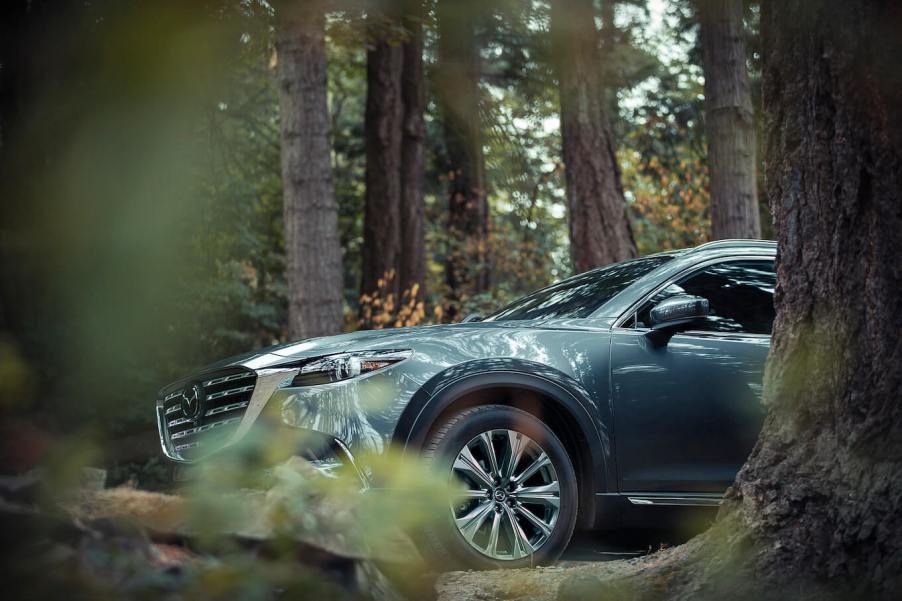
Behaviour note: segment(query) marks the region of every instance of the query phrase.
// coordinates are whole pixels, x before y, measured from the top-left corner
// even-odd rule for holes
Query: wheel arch
[[[526,411],[548,424],[564,445],[574,462],[579,479],[579,505],[578,526],[590,527],[594,524],[596,492],[608,492],[605,451],[588,394],[573,378],[545,365],[529,361],[495,359],[488,361],[474,361],[445,370],[432,378],[414,395],[402,414],[393,436],[394,442],[404,449],[422,449],[431,431],[446,416],[474,406],[489,404],[507,405]]]

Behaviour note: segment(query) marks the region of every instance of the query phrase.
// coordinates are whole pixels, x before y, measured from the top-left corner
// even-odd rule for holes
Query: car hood
[[[331,336],[314,338],[283,344],[228,358],[205,367],[202,371],[211,371],[229,367],[242,366],[254,369],[263,369],[297,361],[336,353],[366,350],[411,349],[416,350],[417,345],[428,342],[446,340],[452,335],[458,338],[462,334],[476,337],[490,335],[492,331],[515,329],[556,329],[565,330],[610,327],[610,320],[606,319],[550,319],[546,320],[532,320],[461,323],[361,331]]]

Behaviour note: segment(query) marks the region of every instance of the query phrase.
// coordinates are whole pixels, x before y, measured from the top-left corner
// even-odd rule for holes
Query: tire
[[[470,491],[450,508],[445,519],[439,519],[417,537],[424,554],[446,570],[448,565],[477,569],[511,568],[545,564],[556,560],[568,545],[575,526],[578,506],[577,480],[573,465],[563,445],[549,427],[531,414],[515,408],[499,405],[485,405],[464,410],[452,416],[435,428],[425,444],[423,456],[437,472],[461,483]],[[492,469],[487,444],[494,450],[497,469]],[[500,478],[489,485],[482,476],[494,474]],[[474,461],[482,470],[471,468]]]

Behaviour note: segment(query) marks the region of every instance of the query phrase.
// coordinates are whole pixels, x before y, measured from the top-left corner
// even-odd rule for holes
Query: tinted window
[[[649,311],[654,305],[669,297],[685,294],[706,298],[710,302],[709,317],[703,325],[693,326],[693,330],[771,334],[774,317],[773,296],[776,279],[773,261],[736,261],[715,264],[670,285],[654,296],[638,313],[636,327],[650,327]]]
[[[671,259],[671,256],[655,256],[625,262],[587,272],[570,278],[526,296],[485,319],[485,321],[520,320],[547,318],[586,318],[603,304],[636,280]]]

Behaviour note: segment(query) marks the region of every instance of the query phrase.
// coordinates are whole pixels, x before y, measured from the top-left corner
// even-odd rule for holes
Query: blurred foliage
[[[373,293],[360,295],[359,304],[359,317],[356,324],[360,329],[365,326],[371,329],[378,329],[398,327],[410,327],[426,323],[425,302],[418,299],[419,284],[415,284],[409,289],[401,291],[400,298],[395,298],[395,294],[389,291],[390,285],[395,277],[395,273],[393,269],[377,280],[377,288]]]
[[[103,490],[104,471],[85,467],[96,462],[96,449],[87,435],[56,440],[40,469],[16,478],[4,477],[0,491],[0,517],[4,525],[0,538],[10,559],[4,566],[8,593],[15,598],[56,599],[62,592],[75,599],[271,599],[374,599],[400,601],[399,589],[415,600],[429,594],[437,568],[420,555],[411,538],[443,517],[458,490],[445,473],[437,474],[417,456],[392,449],[373,455],[362,452],[355,457],[362,470],[327,455],[317,464],[293,455],[299,447],[320,445],[319,438],[299,429],[260,427],[211,461],[188,468],[177,496],[137,490],[130,486]]]
[[[198,299],[220,296],[192,278],[216,253],[202,242],[206,223],[214,223],[214,212],[204,210],[198,188],[198,159],[208,147],[199,125],[227,85],[228,65],[238,56],[241,27],[229,10],[208,5],[203,9],[178,2],[142,3],[95,2],[91,3],[47,3],[30,30],[33,46],[27,58],[32,71],[21,87],[26,110],[3,144],[3,322],[36,385],[31,392],[31,408],[49,428],[62,423],[69,431],[93,424],[101,434],[114,434],[148,426],[148,402],[159,383],[184,369],[185,363],[208,357],[212,328],[196,328]]]
[[[287,550],[292,540],[300,540],[343,555],[378,558],[399,562],[417,560],[417,554],[407,537],[444,514],[455,491],[449,485],[447,474],[436,474],[417,458],[395,449],[376,455],[361,453],[356,459],[379,478],[378,489],[365,489],[356,471],[346,468],[325,474],[317,471],[305,460],[293,456],[272,467],[269,457],[287,455],[282,452],[239,454],[248,447],[234,449],[232,461],[208,462],[196,472],[186,491],[188,521],[207,546],[229,545],[228,537],[235,534],[266,539],[281,539]]]

